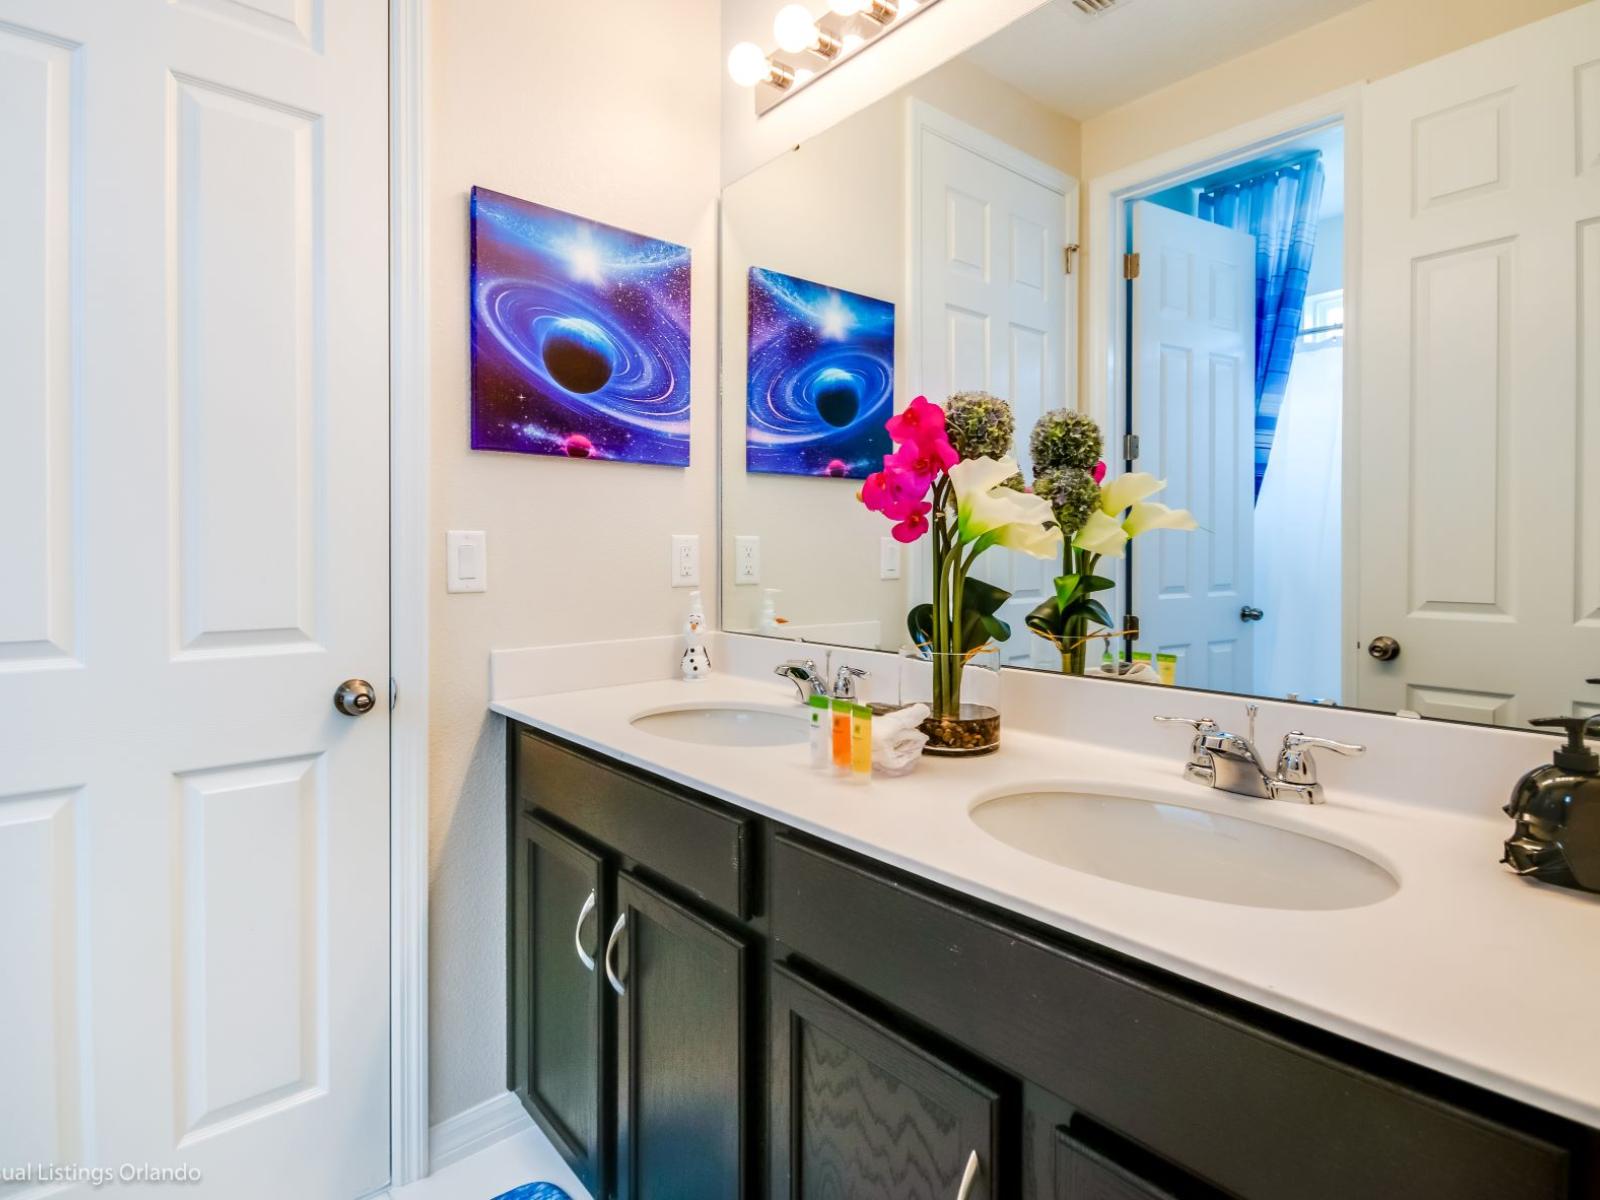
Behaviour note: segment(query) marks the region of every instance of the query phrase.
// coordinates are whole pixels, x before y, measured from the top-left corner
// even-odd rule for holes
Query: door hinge
[[[1140,455],[1140,436],[1135,433],[1129,433],[1124,436],[1123,443],[1123,458],[1129,462],[1137,460]]]
[[[392,712],[395,708],[398,701],[398,683],[392,676],[389,681],[389,707]]]
[[[1124,255],[1123,264],[1123,279],[1132,281],[1140,277],[1140,255],[1136,253],[1129,253]]]
[[[1140,632],[1140,620],[1137,615],[1129,614],[1126,618],[1124,632],[1126,641],[1130,643],[1138,639]]]
[[[1070,276],[1073,272],[1074,257],[1081,247],[1077,243],[1064,246],[1064,273]]]

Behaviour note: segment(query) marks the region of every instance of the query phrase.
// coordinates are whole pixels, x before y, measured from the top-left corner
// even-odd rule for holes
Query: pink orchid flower
[[[943,437],[945,429],[945,416],[942,408],[930,402],[923,396],[917,396],[905,410],[889,419],[884,426],[895,444],[920,443],[936,435]]]
[[[933,506],[925,501],[916,505],[905,515],[904,519],[892,527],[891,534],[898,542],[910,544],[928,532],[930,526],[927,516]]]
[[[1092,478],[1097,485],[1103,483],[1107,473],[1107,464],[1103,459],[1097,463],[1092,472]]]

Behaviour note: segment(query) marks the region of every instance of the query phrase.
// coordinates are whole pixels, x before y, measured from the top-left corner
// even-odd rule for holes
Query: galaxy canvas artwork
[[[894,412],[894,307],[891,303],[768,270],[753,267],[749,277],[749,340],[747,406],[747,468],[750,472],[861,478],[880,468],[892,445],[883,424]]]
[[[479,187],[471,194],[471,444],[473,449],[686,466],[690,458],[690,250]]]

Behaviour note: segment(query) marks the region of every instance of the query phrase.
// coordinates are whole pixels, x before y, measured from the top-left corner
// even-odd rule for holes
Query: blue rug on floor
[[[519,1187],[494,1198],[494,1200],[572,1200],[568,1193],[556,1185],[544,1182],[534,1182]]]

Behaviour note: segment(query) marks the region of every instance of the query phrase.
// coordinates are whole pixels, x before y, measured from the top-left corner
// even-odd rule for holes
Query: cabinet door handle
[[[978,1173],[980,1164],[978,1152],[973,1149],[968,1160],[956,1196],[956,1200],[967,1200]]]
[[[595,961],[586,952],[583,945],[582,934],[584,923],[595,908],[596,902],[596,891],[591,890],[579,913],[574,932],[574,943],[577,955],[580,961],[588,971],[593,972],[595,968]]]
[[[625,929],[627,915],[624,911],[617,919],[607,941],[604,956],[604,964],[606,976],[615,993],[619,996],[625,995],[625,988],[615,971],[613,963],[614,950]]]

